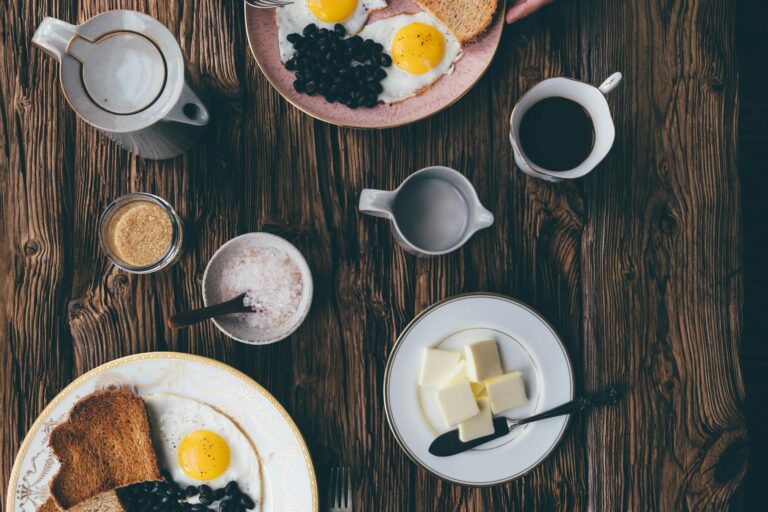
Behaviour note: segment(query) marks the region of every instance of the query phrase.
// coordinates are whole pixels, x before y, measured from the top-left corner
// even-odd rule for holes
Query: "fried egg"
[[[313,23],[320,28],[332,29],[337,23],[343,25],[349,35],[355,35],[365,26],[370,12],[387,7],[386,0],[298,0],[293,3],[276,9],[276,21],[278,28],[278,34],[280,55],[283,62],[287,62],[295,53],[293,46],[287,39],[288,35],[294,33],[301,34],[305,27]]]
[[[240,489],[254,500],[259,511],[262,494],[261,471],[257,452],[251,441],[230,418],[208,405],[192,399],[170,394],[157,393],[143,396],[151,422],[153,442],[161,467],[169,472],[174,481],[183,487],[206,484],[215,489],[222,488],[230,481],[236,481]]]
[[[387,70],[387,77],[380,82],[384,90],[379,94],[379,99],[387,103],[399,102],[418,94],[436,81],[443,75],[453,73],[454,63],[462,57],[461,45],[445,26],[425,11],[415,14],[403,14],[380,20],[368,25],[358,34],[361,38],[373,40],[383,45],[386,51],[390,53],[393,63]]]

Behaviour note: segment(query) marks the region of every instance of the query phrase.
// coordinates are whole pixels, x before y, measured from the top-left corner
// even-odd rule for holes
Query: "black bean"
[[[306,36],[310,36],[316,34],[318,31],[318,27],[313,23],[306,26],[303,31],[303,35]]]
[[[317,86],[316,82],[312,81],[310,81],[306,83],[305,88],[306,92],[311,95],[315,94],[317,91]]]
[[[341,37],[344,37],[346,34],[346,29],[342,24],[338,23],[334,25],[334,32]]]
[[[385,67],[388,67],[392,65],[392,59],[390,55],[386,54],[382,54],[380,58],[381,65]]]
[[[222,499],[225,495],[225,492],[223,488],[221,488],[214,491],[213,490],[213,495],[214,501],[218,501]]]
[[[286,38],[290,43],[294,44],[304,39],[302,37],[300,34],[296,33],[291,33],[286,36]]]
[[[247,509],[251,509],[255,508],[255,503],[253,499],[249,496],[248,495],[244,493],[240,495],[240,503]]]

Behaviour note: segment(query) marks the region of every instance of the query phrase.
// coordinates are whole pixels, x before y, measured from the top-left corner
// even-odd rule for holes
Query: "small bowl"
[[[250,326],[234,315],[225,315],[214,318],[213,321],[217,328],[229,337],[243,343],[260,345],[273,343],[283,340],[295,332],[305,319],[311,307],[313,292],[313,282],[310,269],[305,259],[299,250],[291,243],[280,237],[266,233],[257,232],[242,235],[232,239],[219,248],[208,263],[203,278],[203,299],[206,306],[210,304],[228,300],[233,297],[218,297],[217,289],[223,272],[223,266],[230,255],[236,254],[246,247],[258,246],[279,248],[285,250],[292,258],[302,273],[303,291],[297,312],[280,328],[265,333],[263,329]]]
[[[149,193],[131,193],[120,197],[107,206],[99,220],[99,243],[102,250],[115,266],[127,272],[135,274],[146,274],[156,272],[175,264],[181,256],[183,247],[184,231],[183,223],[179,215],[169,203],[160,197]],[[125,206],[135,202],[147,202],[155,204],[161,207],[169,217],[172,225],[172,237],[170,246],[164,255],[157,261],[145,266],[135,266],[121,260],[112,249],[108,239],[108,230],[112,217]]]

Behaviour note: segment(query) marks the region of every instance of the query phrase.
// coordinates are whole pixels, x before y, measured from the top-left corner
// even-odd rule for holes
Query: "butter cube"
[[[488,398],[481,398],[477,400],[479,407],[479,413],[467,420],[459,424],[458,428],[459,432],[459,437],[462,442],[468,442],[494,433],[493,417],[491,413],[491,407]]]
[[[464,349],[469,379],[475,382],[481,382],[493,377],[501,375],[503,372],[496,340],[485,340],[464,346]]]
[[[465,361],[462,361],[456,368],[456,370],[447,381],[445,385],[449,385],[464,381],[468,381],[475,397],[476,398],[485,397],[485,385],[482,383],[470,381],[467,372],[467,366]]]
[[[436,397],[440,411],[447,428],[452,428],[460,423],[469,419],[478,414],[479,409],[471,388],[468,381],[462,381],[455,384],[450,385],[438,391]]]
[[[434,389],[438,389],[442,387],[448,382],[448,378],[452,376],[458,371],[456,367],[464,364],[460,353],[430,348],[426,348],[423,353],[421,368],[419,379],[419,385],[426,388]]]
[[[468,381],[467,368],[466,362],[462,359],[459,364],[455,366],[453,370],[447,375],[442,387],[464,381]]]
[[[488,398],[485,392],[485,386],[483,383],[479,383],[470,381],[470,386],[476,398],[480,398],[484,397]]]
[[[522,405],[527,402],[525,387],[522,375],[519,371],[516,371],[493,378],[485,382],[486,393],[490,402],[493,415],[498,414]]]

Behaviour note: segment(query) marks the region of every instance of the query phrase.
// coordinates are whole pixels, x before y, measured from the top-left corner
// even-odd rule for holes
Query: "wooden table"
[[[499,54],[484,79],[458,104],[422,123],[384,132],[341,129],[312,120],[281,100],[261,75],[246,45],[242,6],[237,1],[63,1],[27,0],[0,2],[0,324],[0,491],[3,495],[15,453],[27,429],[46,403],[77,375],[115,358],[144,351],[172,350],[214,357],[252,375],[284,404],[307,439],[323,490],[330,465],[349,464],[356,474],[356,510],[721,510],[741,504],[740,486],[746,470],[746,431],[738,354],[742,318],[739,178],[737,170],[737,82],[735,66],[733,1],[566,0],[505,31]],[[578,392],[620,382],[629,390],[624,403],[573,421],[558,449],[529,475],[495,489],[469,489],[445,483],[417,468],[400,449],[387,427],[382,404],[382,379],[387,356],[400,330],[421,310],[442,298],[469,291],[492,291],[517,297],[544,313],[564,338],[575,368]],[[78,22],[111,8],[132,8],[158,17],[180,39],[192,81],[216,116],[205,142],[181,159],[154,163],[133,158],[74,115],[63,98],[54,61],[29,43],[44,14]],[[164,327],[170,313],[201,305],[200,281],[206,263],[218,246],[238,234],[262,229],[291,239],[307,256],[317,281],[314,307],[304,326],[290,340],[268,347],[248,347],[225,338],[209,323],[179,334]],[[598,83],[616,69],[625,73],[625,83],[608,98],[618,124],[616,146],[597,172],[577,182],[553,185],[527,178],[514,168],[507,138],[509,112],[522,92],[545,77],[564,75]],[[362,187],[393,188],[412,171],[431,164],[449,165],[467,174],[498,219],[494,228],[479,233],[464,249],[445,257],[418,260],[397,249],[385,222],[358,214],[356,204]],[[190,229],[186,255],[173,269],[143,278],[112,268],[97,247],[98,215],[111,200],[129,191],[150,191],[174,203]]]

